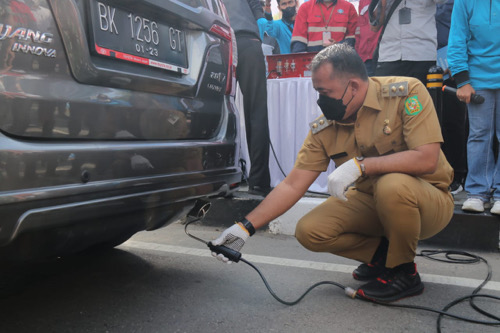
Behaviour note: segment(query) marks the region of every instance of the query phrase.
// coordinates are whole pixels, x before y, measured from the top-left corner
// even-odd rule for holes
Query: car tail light
[[[235,86],[236,78],[237,54],[236,40],[234,32],[232,28],[227,28],[217,24],[215,24],[210,28],[210,32],[211,32],[225,39],[229,42],[229,58],[227,74],[226,89],[225,94],[234,96],[236,88]]]

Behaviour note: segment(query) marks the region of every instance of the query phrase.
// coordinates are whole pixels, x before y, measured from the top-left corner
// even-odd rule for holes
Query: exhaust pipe
[[[204,217],[208,212],[211,207],[211,203],[208,201],[202,199],[198,199],[195,203],[194,207],[188,212],[187,216],[190,217],[200,219]]]

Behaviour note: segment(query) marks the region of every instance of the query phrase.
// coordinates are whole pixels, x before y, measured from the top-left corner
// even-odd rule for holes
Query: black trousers
[[[454,179],[463,183],[467,173],[467,150],[468,126],[467,107],[465,103],[459,101],[455,94],[443,92],[443,101],[442,132],[444,140],[442,147],[442,149],[447,159],[455,171],[455,175]],[[453,80],[448,79],[444,81],[444,86],[445,85],[457,88]]]
[[[429,68],[436,65],[435,61],[401,61],[383,62],[378,62],[375,71],[375,76],[404,76],[413,77],[419,79],[425,86],[426,82],[427,75]]]
[[[243,98],[246,134],[251,166],[248,181],[250,187],[258,186],[265,188],[270,187],[269,160],[269,148],[270,144],[268,120],[266,74],[265,63],[260,40],[252,36],[242,35],[236,35],[238,58],[238,62],[236,72],[237,78]]]

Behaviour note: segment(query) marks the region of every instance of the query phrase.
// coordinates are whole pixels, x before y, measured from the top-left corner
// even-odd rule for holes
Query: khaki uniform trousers
[[[383,236],[389,240],[389,244],[386,267],[391,268],[404,263],[412,262],[416,254],[418,240],[431,237],[443,229],[448,224],[452,217],[454,208],[454,201],[450,191],[442,191],[420,178],[398,173],[391,173],[379,177],[373,181],[373,194],[364,193],[350,187],[346,195],[349,200],[345,201],[331,196],[323,203],[312,210],[299,221],[296,228],[296,238],[307,249],[317,252],[327,252],[366,263],[370,262]]]

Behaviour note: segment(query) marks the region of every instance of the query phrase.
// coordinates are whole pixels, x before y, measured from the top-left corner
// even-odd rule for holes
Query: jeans
[[[467,145],[467,150],[468,172],[465,184],[465,189],[469,198],[478,198],[487,203],[492,196],[495,201],[500,200],[500,163],[495,159],[496,153],[494,153],[494,142],[495,136],[500,139],[500,89],[495,90],[477,90],[476,94],[482,95],[485,99],[484,104],[474,104],[470,103],[468,106],[469,126],[469,135]]]
[[[374,76],[375,71],[373,59],[369,59],[364,62],[365,66],[368,76]]]

